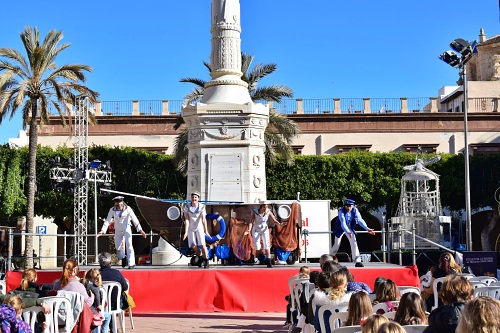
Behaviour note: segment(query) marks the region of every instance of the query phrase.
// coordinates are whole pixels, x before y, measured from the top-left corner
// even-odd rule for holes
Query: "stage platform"
[[[260,265],[228,266],[219,266],[213,265],[208,269],[189,266],[138,266],[134,269],[123,269],[117,265],[112,267],[121,270],[124,275],[131,283],[130,293],[136,304],[134,314],[185,312],[285,312],[286,306],[285,296],[289,294],[288,285],[288,279],[292,276],[298,274],[300,266],[305,265],[298,263],[294,265],[277,265],[272,268]],[[397,285],[419,286],[419,278],[416,266],[407,267],[385,263],[369,262],[363,268],[356,267],[351,263],[343,263],[351,272],[357,281],[366,282],[372,289],[375,278],[381,276],[395,281]],[[38,283],[52,283],[62,275],[60,270],[38,270]],[[7,273],[7,290],[16,289],[20,284],[22,272],[12,271]],[[319,270],[319,263],[306,264],[313,270]],[[80,268],[81,277],[87,269],[97,266],[85,266]]]

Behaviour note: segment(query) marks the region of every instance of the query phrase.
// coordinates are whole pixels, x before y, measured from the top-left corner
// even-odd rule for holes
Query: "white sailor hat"
[[[113,198],[113,201],[118,202],[120,202],[124,200],[124,197],[122,196],[117,196]]]
[[[191,196],[195,195],[199,197],[200,199],[201,197],[201,193],[197,191],[193,191],[192,193],[191,191]]]

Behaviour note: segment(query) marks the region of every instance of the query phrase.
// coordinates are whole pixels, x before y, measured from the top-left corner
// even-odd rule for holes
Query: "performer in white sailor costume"
[[[251,218],[249,226],[249,230],[247,233],[251,231],[251,234],[256,252],[261,250],[261,238],[263,243],[263,250],[266,256],[266,261],[267,267],[273,267],[271,262],[270,245],[269,229],[268,222],[269,219],[276,224],[280,224],[277,220],[267,204],[261,204],[258,209],[256,208],[252,210]]]
[[[197,263],[198,267],[209,268],[208,252],[206,247],[205,234],[210,236],[208,232],[206,218],[206,212],[205,205],[199,202],[202,194],[196,191],[191,193],[191,201],[187,202],[183,209],[185,224],[185,232],[183,240],[188,239],[188,246],[197,254],[199,258]]]
[[[114,226],[115,232],[114,237],[115,243],[115,247],[117,251],[118,257],[122,262],[122,267],[127,267],[132,270],[135,266],[135,253],[132,244],[132,234],[131,225],[133,224],[136,230],[146,239],[146,234],[142,229],[141,225],[134,212],[129,206],[124,203],[124,196],[118,196],[113,198],[114,206],[109,211],[106,219],[102,227],[100,232],[98,232],[97,237],[101,235],[105,234],[112,220],[114,221]],[[123,247],[123,242],[125,241],[126,255]]]

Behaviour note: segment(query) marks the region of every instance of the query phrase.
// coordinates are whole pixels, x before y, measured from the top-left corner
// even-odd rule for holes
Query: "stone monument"
[[[213,0],[211,10],[211,50],[210,63],[212,80],[206,83],[204,95],[200,102],[183,107],[182,114],[189,132],[187,146],[189,150],[187,185],[188,194],[195,190],[202,192],[202,200],[255,203],[266,199],[265,157],[264,132],[268,124],[269,112],[268,106],[252,102],[247,85],[241,78],[241,42],[240,7],[239,0]]]

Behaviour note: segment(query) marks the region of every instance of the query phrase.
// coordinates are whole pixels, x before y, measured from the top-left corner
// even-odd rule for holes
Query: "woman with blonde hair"
[[[425,313],[424,308],[423,300],[418,293],[411,292],[407,292],[402,296],[397,310],[395,316],[394,321],[402,325],[423,325],[427,324],[427,317]]]
[[[406,333],[406,330],[399,324],[395,322],[389,322],[381,324],[377,331],[377,333]]]
[[[362,328],[362,333],[377,333],[378,329],[383,323],[387,323],[389,322],[388,318],[382,315],[378,314],[372,314],[366,318],[366,320],[360,322],[360,324]]]
[[[496,333],[500,332],[500,301],[497,300],[489,296],[480,296],[466,304],[462,312],[461,318],[456,330],[457,333]]]
[[[348,308],[348,317],[346,321],[345,326],[361,325],[359,324],[373,313],[373,309],[370,298],[366,292],[362,291],[358,291],[353,293],[350,298]]]
[[[319,313],[319,309],[322,305],[329,304],[336,306],[339,305],[347,305],[352,294],[346,294],[347,281],[347,277],[344,271],[338,271],[331,274],[329,284],[330,287],[328,292],[326,293],[323,291],[314,291],[314,299],[313,301],[315,306],[314,325],[316,330],[321,333],[325,333],[321,331],[318,314]],[[330,332],[329,321],[325,319],[325,326],[327,333]],[[325,316],[326,318],[329,312],[325,312]]]
[[[77,263],[73,259],[69,259],[64,262],[63,267],[61,278],[54,283],[54,290],[62,290],[75,292],[79,293],[84,296],[85,303],[90,307],[91,307],[94,301],[94,295],[89,296],[84,286],[80,281],[80,278],[77,276],[79,268]]]

